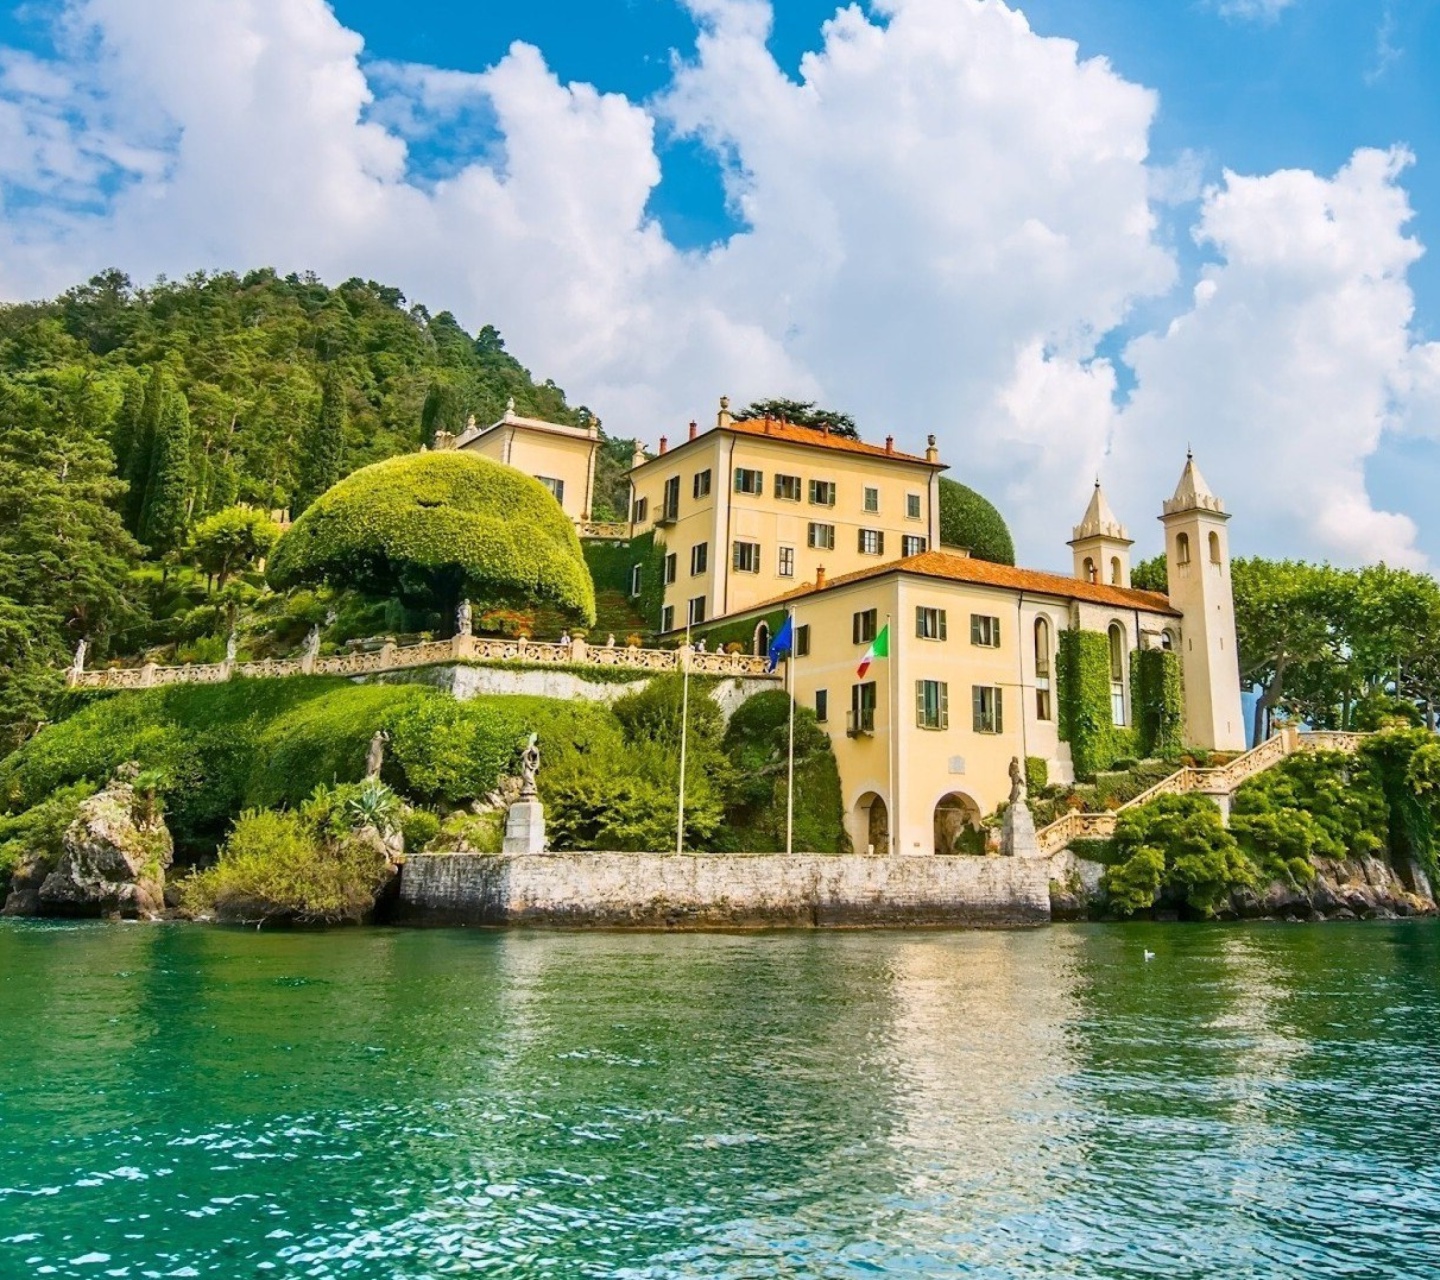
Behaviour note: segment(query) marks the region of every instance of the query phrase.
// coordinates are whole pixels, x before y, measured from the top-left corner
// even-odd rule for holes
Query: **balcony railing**
[[[847,716],[847,736],[852,738],[862,736],[873,736],[875,725],[875,709],[871,707],[852,709]]]

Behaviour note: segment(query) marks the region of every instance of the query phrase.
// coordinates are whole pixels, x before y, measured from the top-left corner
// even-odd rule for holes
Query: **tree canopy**
[[[853,416],[841,411],[820,407],[815,402],[773,398],[756,400],[735,414],[738,420],[768,418],[786,421],[795,425],[819,429],[828,426],[832,434],[853,439],[860,438]]]
[[[321,495],[280,539],[269,567],[270,583],[281,588],[321,582],[438,609],[447,620],[463,597],[480,609],[549,602],[588,624],[594,622],[594,590],[573,526],[540,482],[500,463],[473,454],[447,451],[395,458],[361,469]]]
[[[1013,565],[1015,561],[1014,545],[1009,529],[997,508],[980,494],[961,483],[942,476],[939,481],[940,513],[940,542],[944,546],[968,549],[974,558],[992,562]]]

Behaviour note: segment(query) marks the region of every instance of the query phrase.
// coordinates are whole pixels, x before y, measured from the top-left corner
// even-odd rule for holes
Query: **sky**
[[[866,437],[918,450],[933,433],[951,472],[1002,507],[1026,564],[1065,567],[1067,538],[1098,474],[1143,556],[1160,548],[1158,514],[1189,448],[1230,510],[1236,552],[1437,568],[1440,556],[1440,260],[1440,90],[1440,0],[889,0],[842,7],[810,0],[489,0],[475,4],[360,0],[0,0],[0,300],[48,296],[114,265],[139,282],[206,269],[275,268],[378,279],[474,328],[495,323],[518,359],[601,416],[609,433],[654,442],[714,416],[719,396],[808,398],[853,414]]]

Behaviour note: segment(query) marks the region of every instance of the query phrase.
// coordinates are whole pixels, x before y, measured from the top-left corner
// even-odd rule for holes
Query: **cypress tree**
[[[151,477],[144,508],[141,538],[155,555],[178,549],[184,541],[188,520],[189,500],[193,477],[190,453],[190,423],[188,403],[180,388],[167,375],[163,382],[161,410],[154,443]]]
[[[131,454],[136,446],[140,430],[145,398],[145,380],[137,371],[126,371],[121,405],[115,417],[110,434],[112,451],[115,457],[117,473],[122,478],[126,475]]]
[[[421,420],[421,443],[433,448],[437,431],[445,431],[457,435],[464,430],[464,421],[459,394],[453,385],[446,379],[437,379],[431,386],[422,407]]]
[[[128,530],[139,537],[153,465],[154,449],[164,397],[164,376],[158,367],[151,370],[146,382],[122,475],[129,485],[125,499],[123,512]]]
[[[297,517],[317,497],[339,481],[343,473],[344,436],[347,417],[344,386],[337,371],[332,368],[326,373],[319,412],[311,428],[302,439],[295,496],[292,505],[292,514]]]

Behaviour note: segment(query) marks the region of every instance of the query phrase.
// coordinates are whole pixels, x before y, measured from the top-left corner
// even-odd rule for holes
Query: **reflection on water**
[[[737,1277],[973,1276],[1432,1276],[1440,1272],[1440,926],[1416,923],[1282,927],[1064,927],[1035,932],[696,936],[367,931],[297,936],[168,927],[4,924],[0,940],[0,1275]]]

